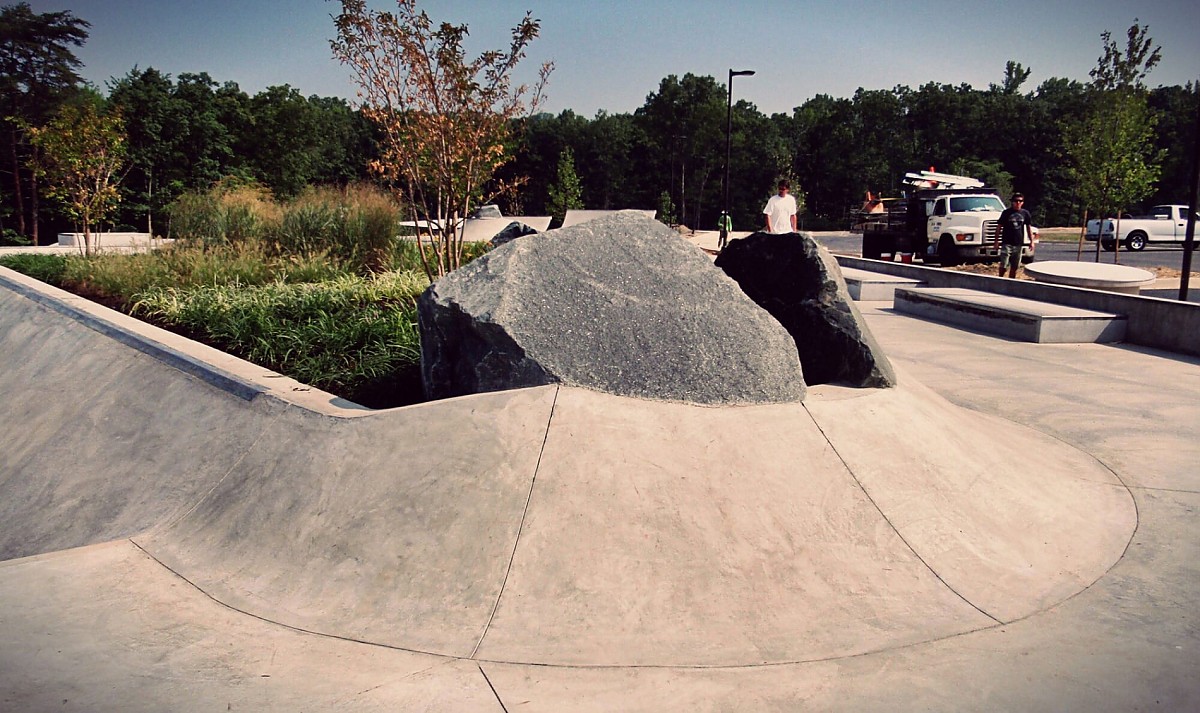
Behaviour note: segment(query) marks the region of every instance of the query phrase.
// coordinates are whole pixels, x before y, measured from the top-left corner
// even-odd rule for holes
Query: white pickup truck
[[[1149,244],[1182,244],[1186,236],[1188,207],[1183,205],[1159,205],[1152,208],[1150,215],[1105,220],[1102,234],[1100,228],[1100,220],[1089,220],[1086,227],[1086,240],[1094,242],[1099,238],[1103,249],[1110,251],[1114,250],[1118,239],[1127,250],[1138,251],[1142,250]],[[1200,216],[1193,216],[1197,223],[1196,234],[1200,237]],[[1118,228],[1120,232],[1114,240],[1114,232]]]

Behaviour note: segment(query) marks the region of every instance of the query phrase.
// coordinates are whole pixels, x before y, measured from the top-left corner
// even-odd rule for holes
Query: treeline
[[[5,156],[0,162],[0,229],[11,238],[46,236],[72,228],[65,212],[44,200],[35,169],[39,158],[29,130],[44,125],[62,105],[86,101],[123,118],[126,159],[119,188],[122,200],[104,227],[168,233],[165,207],[185,192],[204,190],[219,182],[253,182],[286,199],[313,185],[345,185],[368,178],[367,164],[379,155],[372,125],[343,99],[305,96],[285,84],[249,96],[233,82],[219,83],[205,73],[171,75],[138,67],[108,84],[106,96],[81,82],[73,49],[86,41],[88,24],[68,12],[36,14],[24,3],[3,7],[0,25],[0,100]],[[1011,61],[998,82],[985,89],[930,83],[918,88],[860,89],[850,99],[818,95],[785,114],[766,115],[742,99],[733,105],[729,194],[735,230],[758,227],[761,208],[777,178],[789,177],[805,202],[806,228],[843,228],[866,190],[896,195],[906,172],[929,168],[978,177],[1005,191],[1022,190],[1040,225],[1077,224],[1082,210],[1079,188],[1064,149],[1064,131],[1084,120],[1107,94],[1077,80],[1054,78],[1029,91],[1023,86],[1030,72]],[[726,86],[712,77],[689,75],[665,77],[636,112],[582,117],[568,110],[557,115],[541,114],[522,121],[496,180],[520,185],[499,200],[506,214],[548,215],[561,203],[562,185],[576,182],[584,208],[655,208],[665,220],[713,230],[722,207],[727,113]],[[1160,177],[1145,204],[1187,202],[1200,86],[1149,89],[1147,102],[1155,119],[1154,145],[1162,154]]]
[[[786,114],[765,115],[745,101],[733,105],[730,201],[736,230],[758,227],[761,208],[778,177],[789,177],[804,194],[806,224],[812,228],[845,228],[849,209],[860,206],[865,190],[897,196],[905,173],[933,167],[942,172],[975,176],[1004,191],[1021,190],[1041,225],[1077,225],[1083,211],[1064,145],[1064,129],[1088,117],[1091,103],[1106,101],[1106,96],[1075,80],[1049,79],[1032,91],[1020,91],[1028,71],[1011,62],[1003,82],[985,89],[930,83],[917,89],[859,90],[850,99],[818,95]],[[556,178],[555,167],[560,151],[571,149],[587,208],[662,207],[664,191],[680,222],[696,228],[714,229],[721,209],[727,98],[725,87],[711,77],[667,77],[634,114],[601,114],[590,120],[570,112],[535,117],[513,163],[502,170],[508,176],[528,175],[530,180],[520,197],[527,211],[539,212]],[[1196,153],[1197,86],[1150,89],[1148,103],[1156,120],[1154,145],[1163,153],[1160,180],[1144,204],[1187,202],[1192,160]]]

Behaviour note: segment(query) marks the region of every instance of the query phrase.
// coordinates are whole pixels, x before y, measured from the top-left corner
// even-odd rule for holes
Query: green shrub
[[[399,389],[388,380],[410,380],[421,356],[414,301],[428,283],[422,273],[384,273],[374,278],[346,276],[320,283],[294,284],[276,282],[254,287],[209,286],[150,290],[138,296],[131,313],[186,333],[247,360],[288,375],[300,381],[368,405],[399,405],[395,403],[372,404],[372,390],[406,391],[402,402],[415,402],[422,397],[410,385]]]
[[[61,255],[47,254],[19,253],[0,257],[0,265],[51,285],[59,286],[63,284],[62,280],[66,265],[66,257]]]
[[[18,232],[9,228],[0,229],[0,246],[27,246],[32,244],[30,240],[22,235]]]

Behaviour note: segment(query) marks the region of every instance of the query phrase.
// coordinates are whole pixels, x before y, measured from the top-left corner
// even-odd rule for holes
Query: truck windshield
[[[969,212],[1003,212],[1004,206],[998,197],[994,196],[964,196],[950,198],[950,208],[952,213]]]

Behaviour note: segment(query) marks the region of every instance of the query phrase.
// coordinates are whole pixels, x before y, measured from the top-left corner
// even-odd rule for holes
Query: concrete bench
[[[959,288],[899,288],[895,290],[894,309],[906,314],[1024,341],[1039,343],[1105,343],[1123,341],[1128,321],[1124,315],[1101,312]]]
[[[910,278],[906,278],[854,268],[844,268],[841,271],[846,283],[851,298],[858,301],[893,301],[896,288],[901,287],[917,287],[925,284],[921,281]]]
[[[1131,294],[1138,294],[1141,288],[1152,286],[1156,280],[1154,273],[1134,267],[1121,265],[1089,262],[1061,261],[1032,262],[1024,267],[1027,275],[1039,282],[1110,291]]]
[[[92,232],[91,236],[94,246],[105,247],[150,247],[153,243],[153,239],[150,233],[130,232]],[[84,233],[58,233],[57,238],[57,245],[67,247],[78,247],[84,245]]]

